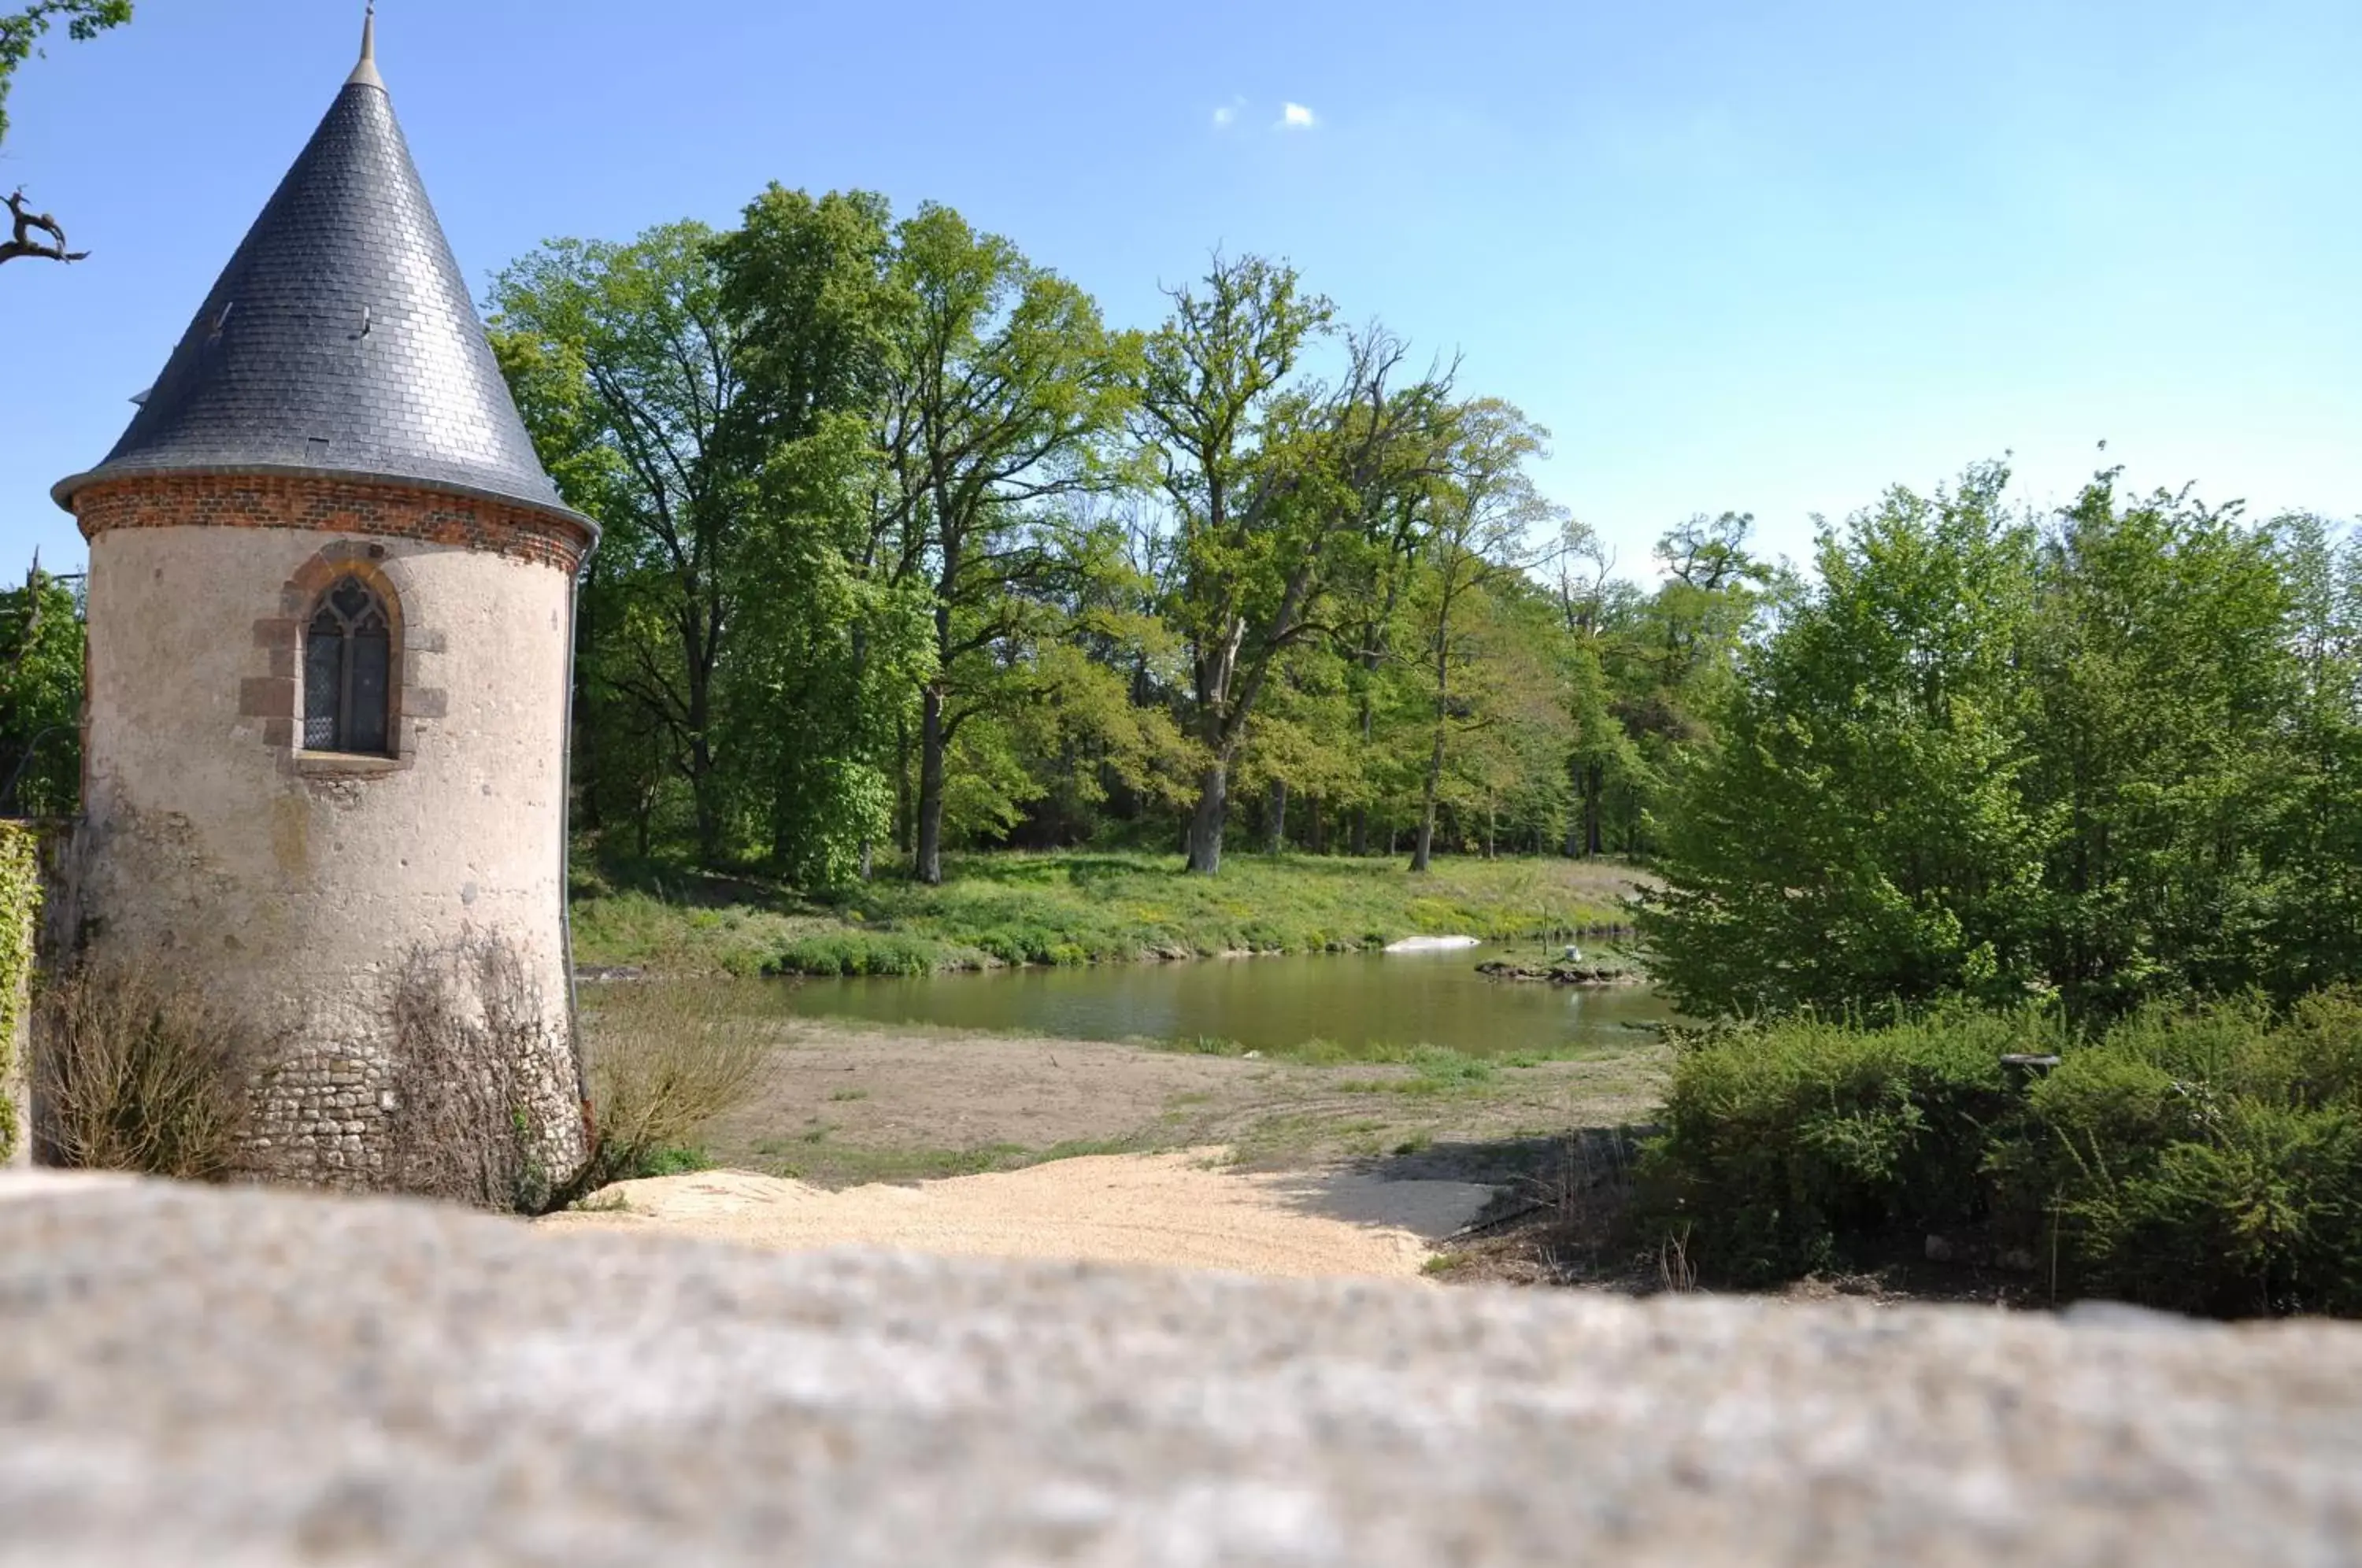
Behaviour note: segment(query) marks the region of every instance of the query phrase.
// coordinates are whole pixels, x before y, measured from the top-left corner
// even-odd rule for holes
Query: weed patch
[[[595,1139],[590,1170],[575,1184],[578,1192],[622,1179],[706,1168],[686,1161],[702,1159],[700,1135],[710,1121],[745,1100],[770,1044],[763,1020],[740,1010],[729,988],[690,982],[652,982],[619,988],[585,1010],[583,1022],[594,1109]]]
[[[222,1181],[240,1173],[251,1132],[260,1055],[242,1024],[190,984],[142,969],[115,966],[76,972],[46,991],[34,1068],[44,1160],[58,1165],[198,1181]]]

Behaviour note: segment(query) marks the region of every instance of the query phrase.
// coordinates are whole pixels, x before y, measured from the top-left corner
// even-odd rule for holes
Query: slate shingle
[[[140,475],[297,470],[456,488],[569,515],[533,449],[383,88],[358,79],[343,90],[216,283],[127,432],[100,468],[61,482],[52,492],[61,505],[93,482]]]

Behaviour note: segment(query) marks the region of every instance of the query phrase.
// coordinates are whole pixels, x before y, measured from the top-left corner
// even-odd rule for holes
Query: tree
[[[1557,512],[1536,490],[1525,464],[1543,454],[1547,434],[1511,404],[1485,398],[1454,410],[1447,474],[1436,487],[1423,545],[1423,590],[1418,596],[1421,640],[1433,682],[1432,734],[1411,871],[1429,870],[1438,800],[1454,725],[1467,723],[1472,704],[1455,704],[1451,681],[1456,661],[1473,628],[1454,621],[1455,613],[1506,577],[1522,573],[1529,562],[1532,532],[1553,519]]]
[[[1127,413],[1137,371],[1139,339],[1105,329],[1094,301],[1070,282],[1032,264],[1006,238],[975,232],[953,209],[929,204],[897,228],[892,282],[907,297],[891,360],[884,454],[910,522],[910,550],[932,575],[935,659],[922,693],[915,868],[921,881],[941,882],[947,756],[963,726],[980,717],[1009,714],[1028,692],[1020,646],[1056,616],[1046,597],[1070,552],[1062,547],[1056,502],[1114,482],[1103,447]]]
[[[933,676],[922,548],[897,460],[917,432],[892,401],[900,348],[914,304],[894,277],[890,206],[873,192],[808,193],[773,185],[746,208],[741,226],[715,247],[744,392],[732,418],[728,442],[753,480],[747,525],[748,635],[733,679],[745,787],[767,801],[771,860],[806,886],[838,887],[869,871],[876,845],[893,831],[894,753],[916,690]]]
[[[66,582],[42,569],[37,557],[21,588],[0,591],[0,813],[37,817],[72,815],[80,799],[80,715],[83,692],[84,627],[80,596]]]
[[[2154,998],[2240,988],[2257,979],[2269,915],[2262,831],[2287,780],[2285,738],[2298,676],[2288,637],[2291,602],[2268,534],[2241,525],[2236,506],[2210,510],[2182,491],[2120,503],[2113,472],[2100,475],[2061,516],[2041,553],[2038,615],[2025,664],[2036,712],[2026,773],[2027,811],[2053,825],[2047,843],[2043,906],[2035,934],[2042,974],[2077,1014],[2111,1015]]]
[[[1149,341],[1141,380],[1137,426],[1175,522],[1170,618],[1188,643],[1199,763],[1199,798],[1188,836],[1188,869],[1209,875],[1218,871],[1228,806],[1229,768],[1263,674],[1301,615],[1301,601],[1264,603],[1284,487],[1274,470],[1282,425],[1281,395],[1309,340],[1329,331],[1332,308],[1323,297],[1301,295],[1294,269],[1251,256],[1231,261],[1217,255],[1200,287],[1169,290],[1173,314]],[[1259,618],[1264,634],[1257,649],[1246,646]]]
[[[1963,992],[1996,1000],[2024,996],[2038,967],[2026,932],[2042,880],[2041,822],[2021,796],[2027,716],[2018,669],[2034,613],[2034,536],[2001,508],[2003,469],[1974,469],[1955,491],[1926,499],[1902,489],[1819,540],[1820,582],[1746,660],[1717,743],[1677,788],[1668,810],[1662,890],[1641,922],[1665,987],[1684,1007],[1705,1012],[1893,1007]]]
[[[745,504],[751,478],[728,437],[741,383],[734,324],[723,306],[711,230],[692,222],[651,228],[630,245],[559,239],[504,270],[492,286],[493,328],[508,365],[564,366],[584,395],[522,400],[527,413],[558,407],[576,427],[536,431],[540,444],[580,446],[590,431],[613,458],[602,491],[602,555],[618,594],[633,607],[614,627],[614,657],[596,664],[605,680],[632,703],[636,722],[656,730],[689,788],[700,856],[710,865],[722,856],[721,728],[715,709],[718,679],[741,602]]]
[[[2125,502],[2105,472],[2043,529],[2002,509],[2003,469],[1985,466],[1930,502],[1901,491],[1822,543],[1820,585],[1788,595],[1776,627],[1747,657],[1716,744],[1672,798],[1662,897],[1643,921],[1672,990],[1686,1006],[1718,1010],[1810,1006],[1888,1012],[1951,996],[2004,1004],[2054,995],[2070,1019],[2103,1021],[2146,1004],[2261,988],[2282,999],[2362,974],[2353,853],[2362,841],[2356,798],[2356,567],[2315,520],[2261,529],[2173,491]]]
[[[613,814],[631,821],[639,832],[638,852],[647,854],[655,794],[670,766],[656,727],[629,723],[627,712],[618,712],[619,691],[602,661],[618,640],[611,634],[631,613],[628,579],[614,551],[593,551],[578,583],[570,715],[569,815],[575,827],[596,834]],[[604,442],[601,404],[581,355],[569,344],[546,342],[514,331],[491,334],[494,353],[540,458],[566,504],[593,519],[617,514],[617,488],[625,480],[619,452]]]
[[[1289,385],[1307,342],[1329,329],[1328,302],[1301,296],[1293,270],[1253,256],[1233,261],[1219,257],[1198,287],[1169,291],[1174,312],[1148,343],[1135,423],[1173,520],[1164,613],[1188,647],[1191,728],[1199,748],[1198,801],[1188,830],[1188,869],[1199,875],[1218,873],[1228,817],[1231,767],[1275,663],[1320,625],[1313,617],[1338,541],[1376,527],[1384,498],[1436,467],[1431,434],[1449,386],[1438,376],[1396,389],[1405,347],[1379,327],[1347,337],[1344,371],[1333,385]]]
[[[2270,792],[2258,828],[2268,990],[2285,999],[2362,975],[2362,540],[2313,515],[2291,515],[2276,520],[2270,531],[2289,594],[2288,646],[2292,678],[2277,788]]]
[[[132,0],[35,0],[22,10],[0,17],[0,143],[4,143],[9,127],[8,101],[17,69],[40,51],[39,45],[52,26],[62,19],[72,40],[83,41],[132,20]],[[87,252],[70,251],[64,229],[52,215],[34,213],[26,205],[22,188],[5,199],[11,219],[9,238],[0,241],[0,261],[36,258],[70,262],[86,259]],[[47,240],[35,238],[37,233],[48,235]]]
[[[1568,520],[1551,560],[1551,587],[1561,627],[1569,640],[1565,657],[1569,714],[1575,734],[1567,765],[1577,801],[1568,820],[1565,850],[1570,857],[1594,857],[1606,852],[1610,790],[1632,795],[1645,767],[1634,740],[1617,715],[1610,664],[1618,661],[1610,637],[1631,621],[1638,589],[1613,577],[1614,557],[1595,531],[1579,521]]]

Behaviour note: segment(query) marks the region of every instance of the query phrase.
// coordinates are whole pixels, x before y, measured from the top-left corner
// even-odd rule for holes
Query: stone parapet
[[[2206,1326],[2123,1309],[2047,1314],[1681,1297],[1638,1302],[1586,1292],[1266,1280],[1174,1271],[870,1253],[780,1254],[638,1235],[557,1235],[426,1205],[146,1186],[37,1189],[15,1200],[0,1177],[0,1563],[645,1562],[1423,1568],[1595,1562],[1630,1568],[1730,1565],[2351,1563],[2362,1536],[2362,1328],[2343,1323]]]

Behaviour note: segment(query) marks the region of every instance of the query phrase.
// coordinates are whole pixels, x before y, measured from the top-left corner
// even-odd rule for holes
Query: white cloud
[[[1289,102],[1284,104],[1281,117],[1274,128],[1285,130],[1303,130],[1315,128],[1319,123],[1313,111],[1304,105]]]
[[[1233,105],[1223,105],[1212,110],[1212,124],[1218,129],[1229,128],[1234,122],[1237,116],[1237,108]]]

